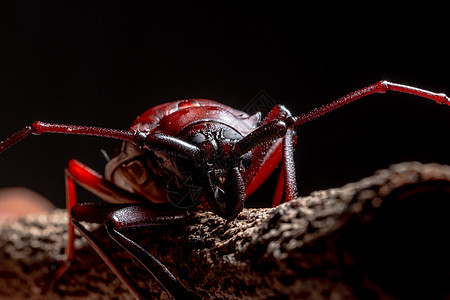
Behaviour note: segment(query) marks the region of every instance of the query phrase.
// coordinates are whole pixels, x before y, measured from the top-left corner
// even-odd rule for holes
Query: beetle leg
[[[136,203],[142,202],[133,198],[133,195],[119,188],[103,178],[103,177],[85,165],[75,160],[70,160],[65,171],[66,193],[66,206],[69,215],[68,234],[68,240],[66,250],[65,252],[68,263],[61,266],[54,277],[60,277],[66,270],[75,257],[75,253],[74,242],[75,238],[74,227],[72,223],[72,216],[71,212],[73,207],[77,204],[77,200],[75,183],[79,184],[86,189],[92,192],[101,198],[109,202]]]
[[[144,198],[120,188],[106,179],[95,171],[75,159],[69,161],[66,170],[66,177],[74,179],[79,185],[106,201],[112,203],[141,203],[148,200]],[[66,203],[70,209],[76,202]],[[68,194],[68,199],[72,194]]]
[[[104,224],[107,217],[114,213],[130,206],[130,204],[114,204],[102,202],[90,203],[77,204],[73,206],[71,214],[72,226],[78,229],[82,236],[87,240],[89,244],[102,259],[106,264],[127,287],[134,296],[139,299],[149,299],[150,297],[147,292],[137,286],[130,277],[126,273],[121,266],[108,252],[98,239],[90,232],[86,228],[81,222]],[[154,215],[162,215],[167,214],[167,206],[161,205],[161,206],[165,212],[154,211],[155,207],[149,208]],[[62,266],[61,266],[57,273],[58,277],[60,277],[67,269],[67,264]],[[54,277],[53,277],[53,283],[59,278]]]
[[[69,175],[66,169],[65,175],[66,195],[66,208],[68,212],[69,219],[68,228],[68,238],[66,247],[65,252],[66,260],[58,265],[57,269],[51,274],[50,278],[42,289],[41,293],[45,295],[54,285],[68,269],[75,257],[75,249],[74,245],[75,239],[74,227],[71,220],[70,211],[72,207],[76,204],[77,200],[74,179]]]
[[[143,205],[132,205],[112,212],[105,223],[108,234],[122,247],[143,265],[164,288],[176,299],[190,299],[196,297],[184,287],[176,278],[162,263],[146,250],[137,243],[125,235],[121,230],[129,228],[151,228],[157,226],[173,224],[178,223],[190,214],[188,211],[175,211],[157,212]]]
[[[143,299],[148,299],[149,295],[137,286],[130,277],[126,274],[121,266],[110,256],[102,245],[80,222],[82,221],[92,223],[103,223],[105,226],[109,235],[122,247],[139,261],[166,290],[176,298],[179,296],[183,299],[193,298],[193,296],[170,272],[162,263],[135,242],[120,232],[121,229],[134,228],[151,228],[157,226],[165,226],[178,223],[182,221],[189,215],[188,211],[174,210],[163,204],[158,205],[161,209],[155,209],[156,206],[144,204],[137,205],[133,204],[114,204],[101,202],[103,203],[86,203],[73,206],[71,215],[73,224],[87,240],[90,245],[105,262],[116,275],[130,290],[136,298]]]
[[[267,179],[282,161],[282,139],[278,139],[273,145],[263,145],[256,149],[252,151],[252,163],[250,167],[247,171],[245,181],[247,183],[246,192],[246,196],[249,196],[257,190]]]
[[[284,193],[285,172],[285,168],[284,163],[281,167],[278,177],[274,194],[272,202],[272,207],[275,207],[279,205],[282,201]]]
[[[66,168],[65,175],[66,197],[66,208],[68,212],[69,219],[68,230],[68,240],[67,245],[65,251],[66,257],[69,262],[73,261],[75,254],[74,242],[75,238],[74,229],[71,218],[71,211],[72,207],[76,205],[77,201],[75,182],[72,176],[70,176],[70,172]]]
[[[284,202],[289,202],[297,197],[297,186],[295,165],[294,156],[294,133],[292,129],[288,129],[284,138],[283,139],[283,160],[284,182]]]
[[[189,159],[196,159],[202,154],[199,148],[187,142],[171,136],[165,134],[157,133],[147,135],[141,143],[151,151],[157,150],[163,152],[170,153],[177,156],[181,155]]]
[[[147,292],[137,286],[129,276],[125,272],[121,266],[108,252],[104,247],[80,222],[104,224],[109,234],[117,243],[117,240],[111,235],[110,230],[120,228],[152,227],[162,225],[167,225],[181,221],[189,214],[185,211],[174,211],[164,204],[147,206],[147,204],[136,205],[132,204],[116,204],[102,202],[98,203],[88,203],[78,204],[72,207],[71,215],[73,226],[77,228],[90,245],[116,275],[129,289],[134,296],[139,299],[146,299],[150,298]],[[147,265],[144,265],[151,273],[168,291],[173,293],[174,285],[178,283],[179,289],[183,288],[176,278],[154,257],[149,254],[153,260],[153,264],[149,266],[149,261],[146,261]],[[176,290],[177,294],[182,291]],[[172,279],[170,282],[166,277]],[[124,247],[119,241],[120,246]],[[129,250],[124,248],[133,255]]]
[[[297,187],[295,171],[295,164],[293,154],[296,137],[293,129],[287,129],[283,137],[272,143],[266,143],[259,146],[252,150],[252,164],[246,174],[246,182],[249,183],[246,189],[246,196],[251,194],[264,183],[269,176],[281,162],[283,162],[274,195],[272,206],[276,206],[282,202],[287,202],[296,198],[297,194]],[[290,116],[290,112],[281,105],[276,105],[268,114],[262,122],[261,126],[266,125],[275,120],[280,120],[285,119]]]
[[[270,143],[263,144],[252,150],[252,163],[249,169],[247,170],[245,180],[249,184],[246,189],[246,195],[250,195],[260,187],[279,164],[282,158],[281,143],[282,139],[279,139],[272,144]],[[288,111],[282,106],[276,104],[264,119],[261,124],[261,126],[268,124],[272,120],[289,115]]]
[[[282,150],[282,164],[277,182],[275,191],[272,203],[272,207],[275,207],[284,202],[289,202],[297,197],[297,189],[296,174],[294,156],[294,135],[293,130],[287,129],[286,135],[283,139]]]
[[[137,286],[124,271],[120,264],[110,255],[105,250],[101,243],[80,223],[78,221],[72,220],[73,224],[79,231],[83,237],[87,240],[89,244],[115,274],[127,287],[133,295],[138,299],[148,299],[151,297],[148,294]],[[92,204],[97,204],[96,202]]]
[[[72,209],[77,206],[76,183],[95,194],[106,201],[118,203],[140,203],[144,201],[137,196],[119,188],[106,180],[99,174],[85,165],[75,160],[70,160],[65,171],[66,195],[66,207],[68,211],[69,218],[68,231],[68,239],[65,251],[66,259],[65,263],[61,264],[52,275],[46,286],[42,289],[45,294],[59,279],[67,270],[75,258],[75,249],[74,245],[75,237],[72,213]],[[99,209],[91,213],[88,212],[84,215],[92,217],[89,220],[85,216],[83,220],[92,223],[98,223],[102,224],[109,210],[103,213],[100,212],[105,211],[105,207],[98,206]]]
[[[252,163],[249,169],[247,170],[245,180],[248,184],[246,188],[246,195],[248,196],[258,189],[266,180],[281,162],[283,158],[283,138],[281,138],[272,143],[265,143],[252,150]],[[261,123],[262,126],[267,124],[274,120],[284,119],[290,115],[289,111],[280,105],[276,105],[268,114]]]

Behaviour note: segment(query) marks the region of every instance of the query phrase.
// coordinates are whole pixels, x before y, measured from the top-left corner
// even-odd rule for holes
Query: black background
[[[434,7],[427,11],[420,7],[412,11],[393,11],[391,7],[316,7],[273,5],[254,3],[199,5],[170,3],[165,6],[122,1],[71,5],[62,1],[17,1],[13,6],[1,10],[8,16],[2,18],[0,70],[0,136],[4,137],[37,120],[62,123],[82,124],[124,129],[141,113],[154,105],[178,99],[203,97],[213,99],[237,108],[243,108],[259,91],[264,90],[277,102],[285,105],[295,114],[303,113],[354,90],[384,79],[450,94],[448,44],[446,19],[435,14],[444,8]],[[412,160],[450,164],[448,136],[450,125],[450,109],[416,97],[394,93],[366,98],[300,128],[296,156],[300,194],[305,195],[314,190],[338,186],[359,179],[393,163]],[[100,152],[100,148],[112,152],[118,142],[90,137],[50,135],[31,137],[0,155],[0,186],[26,186],[42,194],[60,206],[64,205],[63,169],[70,158],[77,158],[102,173],[105,161]],[[259,193],[261,200],[270,201],[269,191]],[[83,199],[91,199],[89,195],[82,193]]]

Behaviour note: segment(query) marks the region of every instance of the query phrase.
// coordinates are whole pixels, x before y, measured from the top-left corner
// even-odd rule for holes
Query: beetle
[[[30,135],[53,133],[97,136],[121,140],[122,144],[119,153],[107,163],[104,177],[77,160],[70,160],[65,171],[67,209],[70,216],[66,254],[69,263],[75,258],[74,231],[76,227],[81,234],[137,298],[146,297],[114,260],[108,255],[103,246],[80,222],[99,223],[104,225],[110,237],[142,264],[173,297],[193,297],[192,293],[179,282],[161,262],[123,232],[128,228],[147,228],[177,224],[185,219],[199,206],[231,221],[243,210],[245,199],[260,187],[271,173],[281,164],[280,173],[276,186],[272,206],[295,199],[297,195],[297,189],[293,151],[296,141],[295,130],[303,124],[358,99],[372,94],[393,91],[411,94],[433,100],[440,104],[450,105],[450,99],[445,95],[386,81],[380,81],[299,116],[293,116],[283,105],[276,105],[263,119],[260,112],[252,115],[211,100],[203,99],[180,100],[159,105],[147,110],[134,121],[128,131],[96,127],[45,123],[38,121],[16,133],[0,143],[0,153]],[[76,183],[106,201],[98,203],[77,203]],[[63,264],[57,271],[53,283],[68,269],[68,264]]]

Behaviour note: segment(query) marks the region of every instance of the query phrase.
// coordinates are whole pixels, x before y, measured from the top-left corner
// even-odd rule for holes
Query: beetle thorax
[[[235,144],[243,138],[243,135],[233,128],[224,124],[213,122],[204,122],[192,125],[180,133],[179,138],[199,147],[202,151],[201,161],[195,163],[202,164],[202,168],[210,170],[227,170],[234,166],[236,166],[238,162],[238,158],[234,152]]]
[[[186,189],[184,185],[188,180],[190,185],[202,190],[207,207],[222,216],[229,218],[233,217],[243,208],[243,180],[246,170],[250,167],[252,154],[250,150],[246,155],[237,155],[235,148],[236,144],[243,139],[243,135],[232,127],[218,122],[201,122],[187,127],[174,138],[192,145],[198,148],[201,154],[190,158],[185,156],[181,153],[176,153],[162,149],[149,150],[137,147],[129,143],[124,143],[120,154],[108,163],[106,170],[106,177],[117,185],[133,193],[138,194],[148,199],[152,202],[173,202],[169,194],[174,191]]]

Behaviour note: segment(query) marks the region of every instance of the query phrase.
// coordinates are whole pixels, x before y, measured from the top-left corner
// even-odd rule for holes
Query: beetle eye
[[[242,135],[237,132],[233,130],[225,129],[222,133],[224,139],[236,140],[240,140],[244,137]]]
[[[200,133],[196,132],[198,133],[196,133],[190,138],[190,142],[191,142],[196,145],[197,145],[207,140],[206,139],[206,138],[204,134]]]

